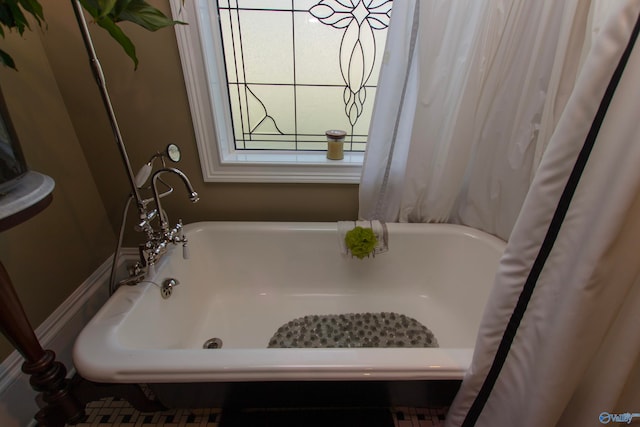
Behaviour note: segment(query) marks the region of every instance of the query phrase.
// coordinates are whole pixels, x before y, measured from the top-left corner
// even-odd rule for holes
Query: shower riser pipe
[[[131,188],[131,192],[135,200],[140,215],[144,215],[145,208],[141,197],[138,188],[135,183],[135,178],[121,133],[118,124],[116,116],[109,96],[103,71],[97,56],[82,8],[79,0],[71,0],[74,11],[90,61],[91,69],[93,73],[100,91],[101,97],[108,116],[113,133],[124,165],[126,170]]]

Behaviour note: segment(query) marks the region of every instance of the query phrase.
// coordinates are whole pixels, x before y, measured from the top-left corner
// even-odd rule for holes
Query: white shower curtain
[[[585,0],[541,1],[513,0],[409,0],[395,2],[382,67],[360,188],[360,218],[407,222],[457,222],[470,225],[507,239],[530,184],[536,166],[573,86],[580,62],[590,1]]]
[[[596,36],[562,116],[545,152],[501,261],[492,292],[481,323],[472,363],[447,417],[446,426],[528,427],[620,425],[640,421],[640,218],[640,40],[631,48],[632,34],[640,32],[640,0],[608,2],[611,12]],[[626,52],[629,56],[616,89],[610,82]],[[603,113],[601,105],[613,88],[608,110]],[[584,167],[581,177],[575,176],[580,164]],[[576,185],[571,198],[571,183]]]
[[[633,34],[639,30],[640,0],[424,1],[395,3],[388,42],[387,61],[383,66],[361,186],[360,217],[388,220],[457,221],[509,238],[479,330],[473,360],[447,416],[446,427],[560,427],[618,425],[615,420],[640,422],[640,193],[640,41],[636,42],[605,114],[597,113]],[[406,45],[396,51],[391,41],[403,39]],[[587,140],[595,144],[590,152],[584,148]],[[585,168],[576,179],[577,163]],[[601,117],[601,128],[592,126]]]

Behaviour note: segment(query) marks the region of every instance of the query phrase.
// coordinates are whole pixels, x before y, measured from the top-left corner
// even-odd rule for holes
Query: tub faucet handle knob
[[[185,240],[182,246],[183,255],[183,259],[185,259],[185,260],[190,258],[189,248],[187,244],[187,241]]]

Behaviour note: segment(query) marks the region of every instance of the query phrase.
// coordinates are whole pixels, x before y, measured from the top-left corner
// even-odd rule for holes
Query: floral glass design
[[[218,0],[217,4],[224,54],[229,99],[236,150],[326,150],[325,130],[342,129],[348,133],[344,151],[364,151],[384,44],[392,6],[391,0]]]
[[[341,74],[346,85],[344,91],[345,112],[353,126],[363,112],[363,107],[366,100],[366,85],[371,77],[373,71],[376,49],[376,40],[373,34],[373,30],[383,30],[388,28],[392,6],[392,0],[322,0],[308,11],[324,24],[329,25],[337,29],[345,29],[339,53]]]

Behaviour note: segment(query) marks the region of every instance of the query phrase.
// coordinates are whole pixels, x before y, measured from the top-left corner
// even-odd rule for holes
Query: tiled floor
[[[326,423],[322,421],[323,417],[318,416],[321,411],[316,410],[308,411],[298,409],[289,411],[283,410],[254,410],[252,416],[248,418],[236,417],[232,422],[230,416],[223,422],[224,416],[220,409],[197,409],[191,410],[179,409],[153,413],[141,413],[132,408],[125,400],[106,398],[87,405],[88,419],[84,422],[76,426],[81,427],[127,427],[150,426],[179,427],[207,427],[244,426],[248,427],[257,426],[273,427],[295,425],[300,427],[322,425],[358,427],[371,426],[372,411],[377,411],[378,419],[386,420],[380,426],[385,425],[397,427],[440,427],[444,425],[443,421],[447,408],[432,409],[399,407],[395,408],[371,410],[361,409],[362,418],[358,419],[357,410],[342,409],[329,412],[331,417],[336,417],[335,422]],[[262,417],[263,421],[255,421]]]
[[[197,426],[218,427],[221,411],[218,409],[170,410],[152,413],[141,413],[134,409],[126,401],[112,398],[106,398],[89,403],[86,408],[88,418],[82,423],[75,425],[79,427],[113,427],[117,426],[126,427],[140,426],[193,427]]]
[[[394,408],[394,427],[444,427],[444,421],[448,408],[439,408],[435,409],[421,408]]]

